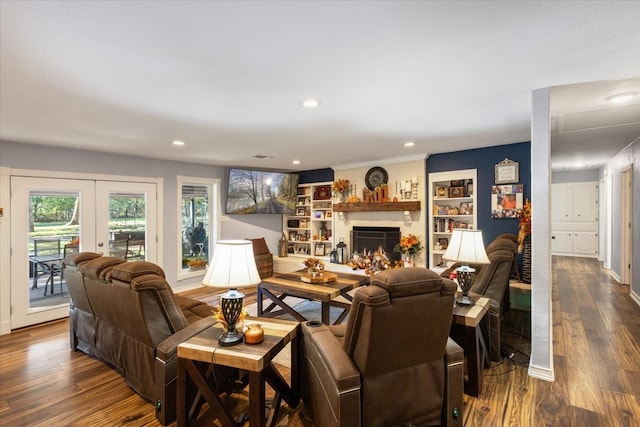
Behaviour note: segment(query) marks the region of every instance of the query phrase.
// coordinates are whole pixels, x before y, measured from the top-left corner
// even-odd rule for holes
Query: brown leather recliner
[[[347,325],[328,326],[315,322],[302,323],[303,347],[301,393],[306,406],[312,414],[316,427],[415,425],[454,425],[462,420],[463,351],[449,336],[456,284],[425,268],[403,268],[384,271],[374,276],[370,286],[359,288],[355,293]]]
[[[178,344],[216,323],[211,314],[212,307],[198,301],[175,294],[165,279],[164,272],[158,265],[144,261],[126,262],[121,258],[100,255],[96,253],[82,252],[66,256],[64,263],[64,273],[71,298],[70,309],[70,342],[71,348],[94,356],[107,363],[123,376],[127,384],[142,397],[153,402],[156,408],[156,418],[165,426],[176,419],[176,383],[177,361],[176,352]],[[221,366],[216,371],[216,383],[220,392],[232,390],[235,372]]]
[[[486,247],[486,252],[491,264],[483,265],[471,265],[477,270],[474,282],[469,293],[472,298],[486,297],[490,299],[489,318],[489,356],[491,361],[499,361],[503,358],[500,353],[501,347],[501,323],[504,316],[509,307],[509,282],[515,260],[516,245],[511,239],[497,238]],[[440,275],[446,277],[461,264],[457,262]]]

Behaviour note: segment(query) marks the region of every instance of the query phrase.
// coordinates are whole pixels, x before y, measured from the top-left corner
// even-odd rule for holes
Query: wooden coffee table
[[[295,272],[280,274],[265,279],[257,286],[257,312],[259,317],[275,317],[287,313],[299,321],[303,322],[309,320],[285,302],[285,298],[289,296],[317,301],[321,302],[321,321],[325,324],[330,324],[330,306],[338,306],[344,310],[334,324],[339,324],[348,313],[348,305],[333,300],[340,295],[351,302],[352,298],[347,292],[357,287],[368,284],[370,279],[368,276],[344,273],[338,273],[335,281],[324,283],[305,283],[300,277],[305,271],[301,270]],[[266,296],[271,302],[266,308],[263,304],[263,300]]]
[[[299,401],[298,361],[299,357],[299,322],[275,319],[246,318],[245,323],[259,323],[264,330],[264,342],[252,345],[242,343],[232,346],[222,347],[218,345],[218,337],[223,331],[221,324],[216,324],[178,345],[177,352],[177,426],[182,427],[195,423],[199,425],[209,425],[211,420],[218,419],[223,427],[233,427],[237,425],[223,404],[216,390],[212,390],[210,378],[213,373],[211,368],[213,364],[242,369],[249,372],[249,425],[253,427],[274,426],[277,420],[277,414],[282,398],[292,408],[296,407]],[[270,361],[290,342],[291,344],[291,379],[289,385],[272,365]],[[277,392],[267,420],[265,406],[265,380]],[[195,384],[198,390],[195,402],[187,402],[187,377]],[[208,403],[209,409],[198,418],[202,397]],[[210,368],[203,370],[203,365]]]
[[[464,330],[464,342],[459,344],[463,347],[467,360],[467,380],[464,385],[464,392],[469,395],[476,397],[481,393],[483,369],[490,366],[487,349],[489,344],[484,337],[489,337],[488,328],[488,318],[486,314],[489,308],[489,298],[482,297],[477,299],[474,305],[456,305],[453,309],[453,318],[452,322],[456,325],[460,325]]]

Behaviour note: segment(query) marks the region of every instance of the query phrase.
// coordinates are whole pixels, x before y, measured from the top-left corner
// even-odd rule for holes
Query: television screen
[[[294,173],[271,172],[254,170],[230,169],[229,176],[226,209],[226,214],[294,214],[298,182],[298,175]]]

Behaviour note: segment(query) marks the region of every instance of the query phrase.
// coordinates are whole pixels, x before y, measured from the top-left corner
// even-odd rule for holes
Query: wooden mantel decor
[[[333,212],[360,212],[383,211],[420,211],[420,201],[403,201],[401,202],[373,203],[341,203],[333,204]]]

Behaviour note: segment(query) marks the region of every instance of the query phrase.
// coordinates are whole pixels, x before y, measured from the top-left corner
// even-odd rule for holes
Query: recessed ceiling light
[[[185,142],[180,140],[176,140],[172,141],[172,143],[174,146],[184,146],[185,144]]]
[[[637,95],[639,93],[637,92],[625,92],[627,93],[622,93],[614,95],[611,96],[606,98],[609,102],[616,104],[619,104],[627,102]]]
[[[295,165],[299,165],[301,162],[298,160],[294,160],[291,162]]]
[[[315,108],[319,106],[320,104],[320,102],[316,99],[312,98],[308,98],[310,99],[303,100],[301,104],[304,108]]]
[[[413,141],[408,141],[404,143],[404,147],[411,147],[415,146],[415,142]]]

